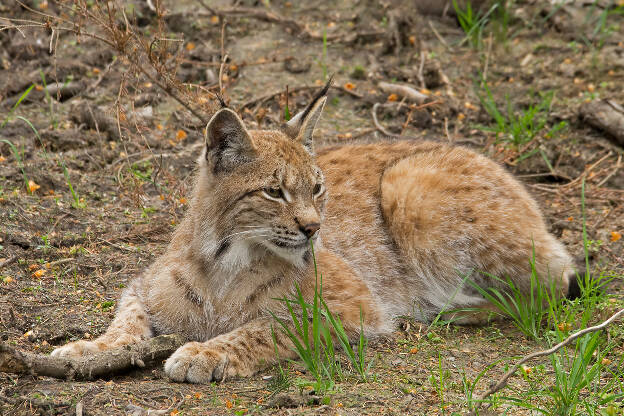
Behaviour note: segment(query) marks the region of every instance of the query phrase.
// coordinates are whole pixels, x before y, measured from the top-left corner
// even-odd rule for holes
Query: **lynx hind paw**
[[[197,342],[191,342],[182,346],[172,355],[166,360],[164,368],[165,372],[170,379],[176,382],[207,383],[224,380],[227,374],[230,362],[228,356],[224,353],[216,351],[204,344]]]
[[[90,354],[97,353],[103,349],[94,342],[90,341],[79,340],[81,341],[72,342],[67,344],[52,351],[51,356],[61,358],[80,358]]]

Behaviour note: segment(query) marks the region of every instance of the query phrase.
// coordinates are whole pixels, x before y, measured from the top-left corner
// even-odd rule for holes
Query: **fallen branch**
[[[422,104],[427,100],[428,96],[408,86],[404,85],[394,84],[383,82],[379,82],[378,86],[383,92],[391,94],[396,94],[418,104]]]
[[[583,104],[580,108],[580,116],[592,126],[604,131],[610,135],[616,142],[619,146],[624,146],[624,108],[613,101],[607,100],[596,100]]]
[[[497,383],[493,385],[482,395],[476,400],[483,401],[488,397],[504,388],[507,384],[509,378],[516,373],[520,366],[529,361],[536,358],[553,354],[573,341],[589,333],[595,332],[604,329],[617,319],[620,315],[624,314],[624,309],[621,309],[601,324],[586,328],[571,335],[563,341],[549,349],[535,352],[524,357],[509,370]]]
[[[185,339],[181,335],[173,334],[158,336],[134,345],[106,351],[85,357],[81,359],[72,359],[55,357],[17,350],[5,344],[0,344],[0,372],[20,374],[27,374],[72,380],[88,380],[100,377],[111,376],[128,370],[135,367],[142,368],[151,364],[156,364],[168,357],[179,347],[185,343]]]

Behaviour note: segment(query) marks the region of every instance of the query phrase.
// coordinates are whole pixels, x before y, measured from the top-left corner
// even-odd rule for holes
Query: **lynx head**
[[[300,268],[311,260],[310,242],[317,239],[321,226],[326,200],[323,174],[315,162],[313,139],[313,132],[325,104],[328,84],[303,111],[295,116],[281,130],[247,130],[238,115],[230,109],[223,108],[214,115],[206,127],[206,149],[200,161],[200,170],[192,209],[200,222],[195,224],[195,233],[203,256],[227,270],[243,266],[253,259],[275,256]]]

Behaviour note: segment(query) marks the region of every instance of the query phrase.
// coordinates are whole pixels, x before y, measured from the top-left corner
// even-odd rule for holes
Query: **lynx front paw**
[[[81,341],[72,342],[65,345],[55,349],[50,355],[59,358],[82,358],[83,356],[95,353],[102,349],[94,342],[90,341],[79,340]]]
[[[204,383],[208,383],[212,381],[223,381],[227,376],[238,375],[245,375],[238,367],[238,360],[231,360],[226,353],[218,351],[203,343],[195,342],[189,342],[181,347],[172,355],[167,360],[164,368],[165,372],[170,379],[177,382]]]

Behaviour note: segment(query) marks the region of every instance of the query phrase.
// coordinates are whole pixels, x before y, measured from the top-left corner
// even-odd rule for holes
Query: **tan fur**
[[[268,311],[287,318],[284,304],[274,298],[293,295],[297,283],[308,300],[314,293],[315,275],[305,227],[320,223],[320,231],[310,237],[315,243],[317,266],[323,274],[323,295],[332,311],[340,316],[350,336],[358,335],[361,309],[367,334],[391,332],[396,316],[409,315],[428,322],[444,308],[488,306],[476,290],[463,283],[466,275],[482,287],[501,286],[482,272],[509,278],[522,290],[529,290],[530,261],[534,249],[536,268],[545,283],[553,281],[563,296],[567,293],[572,261],[563,246],[548,232],[536,203],[519,183],[494,162],[467,149],[426,142],[405,142],[353,145],[323,149],[315,157],[311,135],[326,98],[320,98],[283,131],[247,131],[233,111],[221,110],[207,126],[207,149],[199,160],[199,169],[189,210],[174,234],[166,253],[124,291],[116,316],[106,333],[96,340],[71,343],[52,352],[59,356],[79,356],[135,342],[162,333],[182,333],[190,342],[174,353],[165,363],[165,371],[172,380],[203,383],[236,375],[247,376],[276,359],[270,329],[275,323]],[[276,330],[278,351],[282,358],[294,355],[286,337]],[[462,317],[464,323],[483,322],[487,314]],[[284,197],[271,197],[280,188]]]

